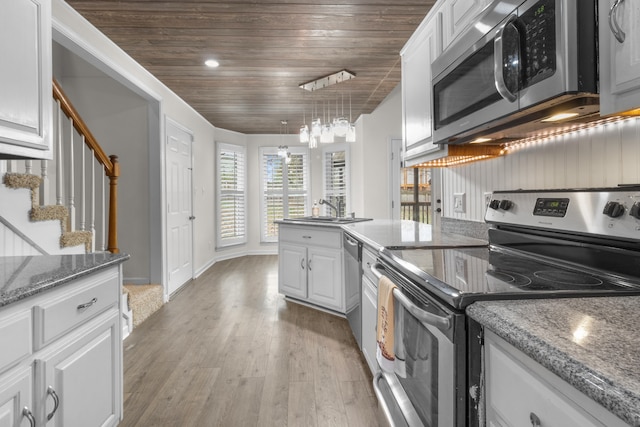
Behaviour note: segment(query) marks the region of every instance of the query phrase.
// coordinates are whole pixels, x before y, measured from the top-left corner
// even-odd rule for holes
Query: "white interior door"
[[[168,294],[172,293],[193,277],[192,245],[193,233],[192,196],[192,145],[193,137],[190,132],[167,119],[166,130],[166,140],[167,212],[167,246],[168,280]]]

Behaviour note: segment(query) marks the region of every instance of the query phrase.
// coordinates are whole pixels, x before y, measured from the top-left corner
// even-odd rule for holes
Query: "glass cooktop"
[[[391,250],[386,249],[381,252],[381,259],[390,266],[397,269],[424,290],[438,297],[453,307],[462,309],[475,300],[508,299],[627,295],[640,294],[640,280],[597,270],[591,270],[586,267],[569,263],[557,263],[551,260],[501,247],[492,246],[488,248],[413,249]]]

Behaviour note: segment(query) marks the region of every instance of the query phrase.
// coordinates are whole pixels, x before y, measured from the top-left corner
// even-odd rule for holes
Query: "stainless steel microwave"
[[[568,122],[588,120],[599,114],[598,79],[597,0],[533,0],[527,1],[501,0],[493,3],[484,9],[479,18],[439,57],[432,64],[432,87],[434,122],[434,144],[457,144],[473,142],[500,142],[532,136],[544,128],[562,126]]]

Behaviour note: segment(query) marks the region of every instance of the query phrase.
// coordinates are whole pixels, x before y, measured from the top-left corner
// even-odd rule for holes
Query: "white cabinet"
[[[627,426],[624,422],[553,374],[508,343],[491,332],[485,330],[485,367],[486,407],[487,425],[491,427],[524,427],[537,426],[588,427],[594,426],[605,427],[618,427]]]
[[[433,117],[431,79],[431,62],[442,53],[442,47],[440,23],[440,13],[436,10],[432,10],[415,32],[401,51],[402,77],[402,107],[404,155],[407,159],[428,153],[437,153],[443,151],[443,146],[432,144],[433,122]]]
[[[35,158],[51,158],[52,104],[51,7],[50,0],[5,0],[2,4],[2,13],[0,13],[0,52],[2,52],[2,65],[0,69],[0,158],[14,157]]]
[[[345,312],[345,297],[342,240],[342,230],[338,228],[322,227],[309,227],[293,225],[280,224],[279,235],[279,292],[289,297],[341,313]]]
[[[442,22],[442,29],[443,49],[446,49],[455,39],[459,35],[460,35],[479,13],[488,2],[487,0],[446,0],[441,4]]]
[[[377,319],[377,281],[370,269],[375,265],[376,256],[366,248],[363,248],[362,265],[363,269],[362,284],[362,351],[366,361],[371,371],[374,375],[380,370],[376,359],[377,333],[376,335]]]
[[[112,266],[38,294],[0,309],[0,342],[2,354],[11,353],[6,357],[0,357],[0,427],[34,425],[51,427],[96,426],[117,426],[122,416],[122,347],[120,319],[121,269],[117,266]]]
[[[640,107],[640,3],[632,0],[599,0],[599,45],[600,67],[600,101],[601,115],[608,115]],[[617,6],[609,18],[609,14],[615,3]],[[618,35],[617,39],[614,30]]]

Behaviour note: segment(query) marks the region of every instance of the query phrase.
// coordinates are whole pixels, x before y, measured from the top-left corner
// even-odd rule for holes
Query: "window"
[[[326,147],[323,151],[323,161],[324,183],[323,191],[324,197],[327,200],[333,205],[340,209],[338,216],[345,216],[348,207],[349,197],[349,164],[348,147],[341,144],[333,144],[332,146]],[[337,213],[325,204],[325,210],[322,215],[328,215],[333,216]]]
[[[278,235],[278,226],[273,221],[284,218],[302,217],[308,212],[309,198],[309,182],[308,149],[300,147],[293,147],[288,149],[290,156],[290,162],[286,162],[284,157],[279,156],[277,148],[264,147],[260,149],[262,194],[261,201],[261,242],[276,242]]]
[[[246,151],[245,147],[230,144],[218,143],[216,156],[218,160],[217,175],[218,186],[217,215],[218,221],[217,234],[217,247],[223,247],[238,244],[246,243],[247,239],[246,230]]]

